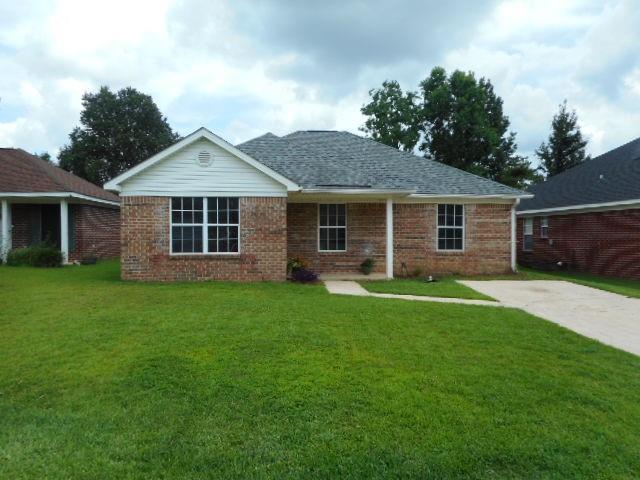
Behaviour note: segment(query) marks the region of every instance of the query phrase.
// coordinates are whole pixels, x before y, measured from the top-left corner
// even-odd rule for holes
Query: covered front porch
[[[303,195],[289,195],[287,207],[287,258],[302,258],[306,264],[324,280],[339,280],[365,278],[394,278],[394,199],[401,197],[404,193],[394,195],[388,192],[380,193],[349,195],[340,192],[339,194]],[[360,270],[360,266],[366,259],[374,262],[370,275],[363,275]]]
[[[514,200],[493,197],[479,198],[452,197],[408,196],[406,192],[356,193],[349,195],[341,191],[334,194],[289,194],[287,208],[287,258],[292,259],[299,258],[323,280],[355,280],[369,278],[388,278],[427,275],[464,274],[497,274],[515,271],[515,243]],[[366,259],[374,262],[370,276],[361,275],[360,266]]]
[[[70,204],[70,196],[26,196],[22,197],[1,198],[1,207],[0,252],[2,256],[2,260],[6,260],[6,256],[11,249],[25,247],[43,243],[53,245],[61,251],[65,263],[69,261],[70,251],[75,235],[75,231],[72,212],[73,208]]]

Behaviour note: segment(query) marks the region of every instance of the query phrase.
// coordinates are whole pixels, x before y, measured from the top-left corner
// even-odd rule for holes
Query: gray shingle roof
[[[542,183],[531,187],[530,191],[536,196],[532,199],[523,200],[518,207],[518,211],[568,207],[572,206],[613,202],[640,199],[640,138],[630,142],[571,169],[554,176]]]
[[[413,190],[420,194],[443,195],[523,195],[523,192],[435,161],[429,160],[347,132],[329,131],[297,131],[281,138],[269,133],[241,144],[237,148],[306,189],[323,188],[359,188]]]

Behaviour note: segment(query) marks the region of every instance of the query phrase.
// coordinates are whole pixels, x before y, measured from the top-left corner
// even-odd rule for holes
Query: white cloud
[[[578,112],[584,132],[592,139],[591,151],[596,154],[638,135],[640,103],[639,12],[632,1],[484,1],[464,10],[458,0],[446,4],[405,1],[391,11],[382,3],[340,9],[339,3],[329,2],[310,10],[297,3],[239,2],[225,0],[83,1],[78,0],[3,2],[0,6],[0,71],[9,73],[0,76],[0,145],[19,146],[32,151],[57,151],[79,119],[82,94],[108,84],[113,90],[130,85],[152,95],[172,125],[184,134],[204,124],[235,143],[269,131],[280,134],[297,129],[342,129],[356,132],[363,121],[359,109],[367,99],[367,91],[388,78],[398,79],[407,88],[414,88],[435,64],[477,72],[491,79],[504,102],[523,152],[529,154],[546,137],[552,115],[565,97]]]
[[[531,156],[536,147],[548,136],[551,120],[562,100],[567,99],[570,108],[576,109],[583,132],[590,140],[589,151],[596,155],[638,136],[640,132],[637,128],[640,102],[620,96],[619,87],[624,84],[631,93],[636,85],[635,70],[640,62],[637,46],[640,40],[640,13],[631,0],[611,3],[569,1],[563,2],[545,0],[538,2],[512,1],[500,5],[489,18],[478,27],[478,34],[468,46],[448,52],[445,62],[447,67],[471,70],[492,80],[498,94],[503,97],[505,110],[510,117],[522,152]],[[624,77],[622,72],[631,72]]]

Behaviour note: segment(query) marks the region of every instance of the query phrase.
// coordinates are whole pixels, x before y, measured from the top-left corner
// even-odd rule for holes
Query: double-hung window
[[[549,217],[541,217],[540,230],[540,234],[541,238],[546,239],[548,238],[549,227],[548,218]]]
[[[533,217],[523,218],[523,250],[527,251],[531,251],[533,248]]]
[[[437,240],[438,250],[445,251],[460,251],[464,250],[464,205],[456,204],[438,204],[437,226],[438,234]]]
[[[171,254],[222,253],[239,253],[239,232],[240,228],[239,207],[239,199],[234,197],[173,197],[171,201]]]
[[[319,204],[319,251],[326,251],[330,252],[341,251],[346,251],[346,204]]]

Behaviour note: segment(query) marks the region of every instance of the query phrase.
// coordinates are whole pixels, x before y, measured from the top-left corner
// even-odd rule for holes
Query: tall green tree
[[[441,162],[514,187],[521,188],[536,180],[536,174],[527,158],[517,155],[517,146],[514,133],[509,131],[510,121],[503,111],[503,101],[495,92],[491,82],[484,78],[477,79],[473,73],[457,70],[448,75],[442,67],[436,67],[420,85],[422,97],[421,127],[424,140],[419,147],[427,157]]]
[[[522,188],[540,178],[526,158],[518,155],[515,133],[509,131],[510,121],[504,113],[502,99],[496,94],[490,81],[484,78],[476,79],[474,74],[456,70],[449,77],[443,68],[436,66],[425,80],[420,83],[420,93],[403,92],[397,81],[385,81],[381,89],[370,90],[371,102],[363,107],[361,111],[367,118],[362,130],[374,139],[400,149],[412,151],[422,137],[419,147],[426,157],[517,188]]]
[[[150,96],[142,93],[131,87],[122,89],[115,93],[104,85],[97,93],[86,93],[82,100],[83,108],[80,119],[81,126],[74,128],[70,135],[70,144],[62,148],[59,158],[59,166],[92,182],[100,185],[155,154],[178,140],[179,136],[173,131]]]
[[[552,124],[552,130],[547,143],[543,142],[535,152],[541,162],[541,169],[547,178],[557,174],[582,163],[590,158],[586,153],[586,148],[587,142],[583,137],[578,125],[578,121],[576,112],[567,110],[567,100],[559,105],[559,112],[553,117]]]
[[[418,98],[414,92],[404,93],[397,81],[384,81],[381,88],[368,91],[372,101],[362,107],[361,112],[368,117],[361,131],[377,141],[401,150],[412,151],[418,143],[420,137]]]

